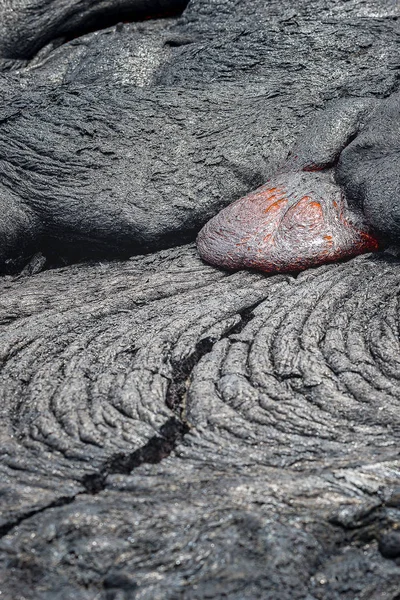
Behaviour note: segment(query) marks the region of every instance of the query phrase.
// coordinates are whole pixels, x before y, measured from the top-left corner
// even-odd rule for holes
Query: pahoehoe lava
[[[253,12],[239,3],[221,0],[221,4],[202,0],[190,4],[180,18],[121,24],[58,45],[59,2],[45,4],[38,29],[33,26],[36,10],[24,10],[26,0],[20,0],[20,9],[7,14],[0,29],[1,111],[0,118],[0,208],[3,218],[0,227],[0,272],[18,271],[34,253],[41,252],[55,265],[90,258],[126,257],[194,240],[201,227],[222,209],[274,177],[299,135],[304,137],[304,147],[313,147],[318,139],[312,127],[316,113],[329,116],[329,102],[344,99],[331,122],[324,151],[330,150],[339,160],[337,173],[350,209],[365,212],[366,223],[375,227],[374,215],[384,211],[390,222],[394,187],[380,191],[363,182],[363,174],[378,170],[371,184],[385,188],[380,174],[383,161],[372,161],[367,152],[349,152],[360,140],[384,122],[387,131],[396,120],[398,69],[400,63],[396,12],[362,0],[321,2],[321,18],[312,18],[305,3],[299,2],[297,15],[290,14],[290,5],[258,2]],[[32,58],[13,58],[5,49],[12,39],[24,38],[27,26],[31,32],[53,30],[52,40]],[[377,152],[385,153],[395,176],[396,156],[390,136],[380,141],[375,134]],[[347,228],[332,256],[346,255],[352,232]],[[383,234],[396,241],[398,229],[387,227]],[[46,16],[56,7],[54,24],[50,27]],[[366,246],[356,233],[353,247]],[[77,8],[77,20],[86,14],[84,8]]]
[[[350,257],[377,249],[379,243],[359,217],[358,223],[352,223],[352,216],[340,188],[331,181],[329,173],[305,173],[289,172],[281,174],[254,192],[230,205],[206,224],[197,237],[197,246],[202,257],[211,264],[232,269],[254,268],[271,273],[303,270],[309,267]]]
[[[202,263],[192,245],[126,261],[53,270],[23,278],[5,278],[1,284],[2,394],[3,401],[1,482],[4,537],[1,543],[2,588],[13,598],[23,589],[25,598],[53,596],[86,598],[109,597],[110,588],[146,598],[220,598],[302,598],[309,592],[317,599],[370,597],[382,592],[392,599],[400,583],[400,570],[394,555],[395,532],[400,523],[398,446],[399,424],[399,367],[398,296],[400,269],[396,258],[387,253],[359,257],[340,265],[328,265],[293,276],[268,277],[246,271],[230,274]],[[185,386],[179,396],[183,431],[162,458],[163,427],[177,419],[178,410],[166,406],[171,377],[178,362],[191,366],[184,372]],[[26,579],[47,592],[28,591]]]
[[[398,112],[399,96],[395,94],[383,103],[366,98],[334,101],[328,104],[322,112],[316,113],[275,176],[262,187],[229,205],[207,223],[197,236],[197,245],[201,256],[209,263],[226,268],[255,268],[269,273],[298,271],[327,262],[335,261],[378,249],[380,240],[398,241],[398,193],[394,190],[391,176],[388,190],[382,185],[381,196],[369,196],[367,205],[365,189],[375,174],[373,160],[377,151],[370,152],[372,141],[371,129],[376,134],[377,126],[388,125],[388,117]],[[389,136],[386,142],[387,149],[382,158],[387,162],[387,174],[392,173],[398,164],[392,157],[391,140]],[[362,163],[370,161],[371,176]],[[346,197],[345,191],[350,194],[351,208]],[[354,176],[355,170],[362,174]]]
[[[179,17],[186,3],[169,0],[102,0],[98,3],[50,0],[0,0],[0,597],[9,600],[201,600],[398,600],[400,585],[400,500],[399,423],[400,375],[399,290],[398,146],[400,47],[399,4],[386,0],[253,0],[192,0]],[[278,252],[269,256],[274,271],[295,267],[297,273],[266,274],[253,269],[234,271],[204,263],[193,243],[202,228],[223,209],[238,213],[256,247],[263,217],[273,214],[286,229],[273,235]],[[354,244],[376,250],[375,238],[383,242],[380,250],[350,258]],[[244,266],[246,244],[229,266]],[[148,14],[161,19],[117,23],[120,13],[124,22]],[[311,268],[323,253],[334,262]],[[242,215],[248,201],[257,209],[253,215]],[[101,14],[113,25],[103,30]],[[223,248],[218,259],[230,260]]]

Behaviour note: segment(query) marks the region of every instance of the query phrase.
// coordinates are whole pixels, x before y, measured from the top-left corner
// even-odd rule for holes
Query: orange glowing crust
[[[305,228],[307,227],[313,229],[324,226],[324,216],[320,202],[314,201],[308,196],[304,196],[297,204],[288,209],[288,210],[284,217],[283,223],[287,223],[288,226],[297,226]]]
[[[207,261],[213,264],[233,269],[247,267],[254,268],[267,272],[297,271],[326,262],[335,261],[378,249],[378,242],[365,226],[353,226],[339,188],[331,183],[327,184],[321,175],[310,169],[307,174],[295,177],[290,182],[290,173],[285,184],[265,185],[247,196],[238,200],[222,211],[205,226],[198,236],[198,246],[201,256]],[[308,180],[309,177],[309,192],[297,194]],[[326,193],[320,196],[320,189]]]

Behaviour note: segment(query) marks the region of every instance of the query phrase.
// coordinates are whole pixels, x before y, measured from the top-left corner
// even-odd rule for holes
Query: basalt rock
[[[74,0],[67,2],[60,0],[3,0],[1,6],[0,41],[0,56],[10,59],[29,59],[49,42],[60,39],[62,41],[72,37],[81,35],[87,31],[96,30],[126,20],[140,20],[180,13],[187,4],[187,0],[100,0],[96,2],[89,0]]]
[[[400,581],[396,532],[400,522],[398,495],[399,469],[398,290],[400,270],[397,258],[387,253],[359,257],[348,262],[309,270],[297,276],[271,276],[243,271],[233,274],[203,264],[192,245],[130,260],[49,270],[29,277],[4,277],[1,283],[2,394],[1,445],[2,527],[0,585],[4,598],[50,599],[171,598],[287,599],[308,597],[324,600],[397,597]]]
[[[306,3],[299,3],[297,13],[275,3],[249,8],[240,3],[202,3],[192,3],[180,18],[122,25],[76,37],[82,30],[69,30],[70,41],[60,44],[58,17],[45,27],[47,37],[35,56],[14,57],[8,52],[1,93],[3,114],[0,124],[0,164],[2,212],[12,192],[18,205],[18,218],[6,218],[1,224],[2,245],[0,259],[2,272],[20,268],[32,252],[40,251],[56,263],[93,257],[127,256],[193,240],[203,225],[223,207],[252,191],[275,175],[301,132],[312,146],[311,126],[316,110],[328,107],[331,99],[357,97],[379,102],[396,89],[399,63],[399,28],[394,9],[377,8],[374,3],[321,3],[321,18],[312,17]],[[30,11],[19,9],[4,21],[2,36],[9,46],[16,35],[24,37],[27,29],[36,37],[45,25],[33,29],[30,17],[38,12],[31,7]],[[57,2],[43,5],[43,14],[50,15]],[[345,107],[336,115],[339,122],[348,117]],[[85,19],[86,8],[79,8],[76,19]],[[158,15],[150,1],[149,14]],[[182,10],[182,5],[176,2],[174,11]],[[10,15],[7,5],[4,14]]]
[[[392,202],[384,165],[396,166],[396,95],[400,59],[398,5],[386,1],[244,2],[200,0],[191,2],[181,17],[163,14],[159,22],[128,23],[89,33],[85,5],[74,5],[80,26],[63,32],[57,2],[42,3],[43,19],[25,3],[0,2],[2,62],[0,118],[1,270],[23,270],[0,278],[0,535],[0,597],[9,600],[134,600],[227,598],[231,600],[397,600],[400,588],[399,413],[399,261],[396,247],[292,274],[269,275],[247,270],[233,272],[203,263],[194,244],[155,250],[194,239],[203,225],[227,205],[283,173],[282,165],[301,182],[321,180],[342,196],[356,226],[374,218],[373,201],[382,202],[382,220],[390,224]],[[397,239],[393,223],[387,231],[374,220],[379,237]],[[115,261],[110,258],[144,251],[149,253]],[[93,262],[53,267],[89,257]]]
[[[5,218],[0,225],[2,234],[9,244],[2,248],[2,261],[5,265],[11,248],[16,259],[21,251],[20,238],[36,234],[37,249],[75,259],[91,256],[109,257],[173,245],[194,237],[201,226],[223,206],[262,182],[267,173],[261,150],[276,126],[263,131],[258,125],[271,119],[273,112],[262,98],[256,100],[244,90],[215,89],[180,92],[176,89],[153,88],[151,93],[131,87],[112,90],[98,86],[86,87],[82,85],[51,92],[43,90],[33,94],[29,92],[10,103],[0,128],[0,171],[2,175],[0,201],[2,206],[8,203],[9,188],[20,202],[23,222]],[[25,213],[33,213],[40,223],[40,227],[33,228]],[[243,126],[243,115],[247,115],[247,127]],[[23,225],[28,233],[21,236]]]
[[[367,123],[358,136],[345,149],[341,155],[337,171],[337,180],[343,187],[350,203],[363,213],[368,221],[380,235],[398,244],[400,238],[400,187],[399,170],[400,164],[399,135],[400,96],[397,92],[376,107]]]

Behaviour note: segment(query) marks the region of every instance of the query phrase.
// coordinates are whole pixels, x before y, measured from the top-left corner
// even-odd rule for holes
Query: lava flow
[[[378,242],[363,219],[362,215],[351,213],[340,187],[333,182],[330,171],[292,171],[280,175],[255,191],[229,205],[207,223],[200,232],[197,239],[197,247],[202,258],[213,265],[231,269],[252,268],[271,273],[297,271],[328,262],[336,261],[378,249]]]

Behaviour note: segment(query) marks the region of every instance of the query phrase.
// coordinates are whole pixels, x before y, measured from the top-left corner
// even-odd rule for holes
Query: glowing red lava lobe
[[[202,258],[211,264],[231,269],[252,268],[268,272],[298,271],[324,263],[346,258],[378,249],[378,243],[360,216],[350,213],[341,190],[331,179],[330,172],[307,171],[282,173],[274,180],[228,206],[208,222],[198,234],[197,247]]]

